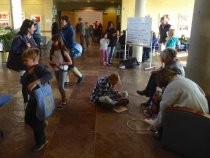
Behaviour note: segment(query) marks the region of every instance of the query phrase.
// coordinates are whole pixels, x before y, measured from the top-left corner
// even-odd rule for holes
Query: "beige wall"
[[[22,0],[22,9],[25,14],[25,18],[31,18],[31,16],[37,15],[41,16],[41,31],[42,35],[45,35],[50,36],[51,32],[52,16],[53,0]]]
[[[67,15],[70,19],[72,25],[75,26],[78,21],[78,17],[81,17],[83,20],[84,23],[86,21],[90,23],[88,24],[92,24],[97,20],[98,22],[102,22],[103,27],[103,31],[105,30],[109,21],[112,21],[115,27],[116,27],[116,8],[115,8],[109,7],[111,8],[106,8],[104,12],[98,11],[87,11],[83,10],[71,11],[63,11],[61,12],[61,16],[63,15]],[[95,16],[91,18],[87,18],[88,15],[92,15]],[[85,17],[84,15],[85,13]]]
[[[10,6],[10,0],[0,0],[0,12],[7,12],[9,15],[9,19],[8,22],[9,20],[9,25],[11,25],[11,19]]]
[[[191,26],[191,22],[193,13],[194,4],[194,0],[175,0],[177,1],[171,0],[147,0],[146,7],[146,15],[152,17],[152,30],[156,32],[158,32],[160,17],[165,14],[169,14],[170,18],[170,22],[177,31],[177,35],[179,36],[180,34],[185,33],[185,34],[190,33],[190,30],[186,31],[180,31],[179,29],[182,24],[185,25],[184,23],[186,22],[182,21],[180,25],[179,21],[181,21],[178,19],[180,15],[184,15],[181,17],[188,18],[190,22],[187,23]],[[124,29],[126,29],[127,25],[127,18],[129,17],[133,17],[135,12],[135,0],[122,0],[122,17],[121,15],[122,24],[121,28]]]
[[[147,0],[146,9],[146,15],[150,15],[151,16],[153,20],[153,24],[152,29],[153,31],[158,32],[158,28],[159,24],[160,16],[164,14],[169,14],[170,16],[170,22],[177,31],[180,24],[178,22],[178,18],[180,14],[186,15],[189,19],[192,18],[193,8],[194,4],[194,0],[175,0],[177,1],[171,0]],[[29,18],[33,15],[40,15],[41,17],[41,28],[42,34],[50,34],[51,26],[52,14],[53,0],[22,0],[22,9],[25,14],[25,18]],[[127,25],[127,19],[128,17],[132,17],[134,16],[135,8],[135,0],[122,0],[121,22],[121,30],[126,29]],[[107,25],[108,21],[111,21],[116,22],[116,14],[115,16],[116,10],[114,9],[109,8],[105,10],[105,14],[103,16],[103,27]],[[0,12],[4,11],[9,12],[10,17],[11,16],[10,11],[10,0],[0,0]]]
[[[126,0],[122,0],[122,4],[121,19],[121,30],[125,30],[127,27],[127,18],[132,17],[134,17],[135,9],[135,0],[128,0],[130,1]]]

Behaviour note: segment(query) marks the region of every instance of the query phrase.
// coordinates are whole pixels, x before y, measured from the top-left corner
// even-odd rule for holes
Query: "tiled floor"
[[[143,119],[144,117],[140,108],[140,103],[146,101],[147,98],[136,94],[136,90],[145,88],[149,75],[149,71],[144,71],[143,68],[148,67],[148,63],[143,63],[135,69],[126,69],[124,70],[118,69],[118,59],[114,59],[114,66],[105,67],[100,64],[98,46],[95,44],[90,47],[86,55],[80,58],[76,59],[76,64],[79,69],[85,76],[84,82],[79,85],[75,85],[76,79],[73,75],[70,80],[73,85],[68,86],[66,89],[69,98],[67,106],[61,111],[56,110],[51,118],[49,118],[49,124],[46,129],[46,135],[49,142],[47,146],[40,152],[33,153],[31,149],[34,144],[32,130],[23,122],[24,113],[21,89],[19,82],[19,74],[7,69],[4,64],[0,67],[0,93],[13,95],[13,99],[6,105],[0,108],[0,127],[4,132],[4,137],[0,139],[0,158],[37,158],[41,157],[50,158],[176,158],[181,157],[176,154],[162,148],[160,141],[154,139],[149,131],[133,131],[127,127],[127,122],[132,119]],[[129,91],[129,98],[130,102],[128,107],[128,111],[122,113],[118,113],[97,108],[89,102],[89,96],[94,86],[97,79],[102,76],[109,74],[113,72],[118,72],[121,78],[120,88]],[[142,122],[131,123],[133,127],[140,129],[147,129],[149,125],[146,125]],[[56,82],[52,80],[53,85],[54,95],[57,103],[59,100],[59,94],[56,86]],[[46,51],[42,58],[41,62],[47,64],[48,62],[48,54]],[[158,57],[154,55],[154,62],[158,67]]]

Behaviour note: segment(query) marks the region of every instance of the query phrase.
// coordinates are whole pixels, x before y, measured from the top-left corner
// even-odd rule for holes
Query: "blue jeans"
[[[110,46],[109,48],[108,46],[108,51],[109,55],[108,60],[109,63],[112,63],[113,54],[115,50],[115,46]]]

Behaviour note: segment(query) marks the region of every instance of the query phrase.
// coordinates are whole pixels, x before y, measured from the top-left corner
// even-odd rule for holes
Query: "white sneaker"
[[[144,119],[145,122],[153,126],[155,122],[155,120],[151,119]]]
[[[118,68],[122,69],[125,69],[125,66],[123,65]]]

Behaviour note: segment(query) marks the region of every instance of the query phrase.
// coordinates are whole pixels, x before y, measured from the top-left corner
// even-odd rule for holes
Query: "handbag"
[[[44,120],[48,118],[48,117],[52,115],[55,108],[55,104],[53,95],[51,85],[49,83],[41,84],[42,83],[38,84],[38,88],[34,90],[34,94],[37,102],[36,113],[37,118],[40,120]]]
[[[8,68],[15,71],[24,70],[25,68],[25,67],[22,62],[21,55],[22,54],[17,54],[10,52],[9,53],[7,63],[7,68]]]
[[[11,49],[10,49],[7,61],[7,68],[8,68],[15,71],[23,70],[27,69],[26,68],[22,61],[22,57],[21,56],[23,52],[26,48],[27,47],[26,44],[26,40],[24,40],[24,39],[21,35],[17,35],[13,40],[12,44],[11,45]],[[21,44],[18,48],[17,47],[18,44]]]

